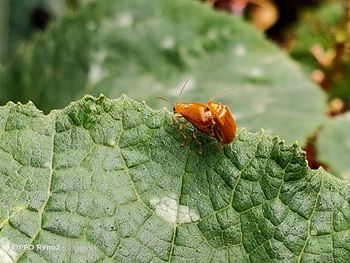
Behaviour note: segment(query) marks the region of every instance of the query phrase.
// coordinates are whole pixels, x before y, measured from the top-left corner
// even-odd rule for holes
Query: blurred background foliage
[[[154,107],[163,107],[163,103],[154,99],[155,96],[163,96],[175,102],[179,89],[186,79],[191,79],[182,100],[186,101],[199,100],[204,101],[220,91],[230,88],[237,89],[217,98],[230,106],[239,126],[252,130],[266,129],[270,134],[279,135],[289,143],[298,140],[306,149],[310,167],[315,168],[322,166],[340,177],[350,179],[350,121],[347,115],[350,104],[349,70],[350,0],[308,0],[304,1],[286,0],[181,0],[177,1],[163,0],[142,1],[52,0],[0,0],[0,103],[5,104],[8,100],[25,102],[31,100],[45,112],[66,106],[70,101],[78,99],[88,93],[95,95],[103,93],[110,97],[116,97],[123,93],[140,100],[145,100]]]

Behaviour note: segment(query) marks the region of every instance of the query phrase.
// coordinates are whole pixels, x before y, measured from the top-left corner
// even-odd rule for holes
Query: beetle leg
[[[199,141],[197,137],[198,131],[196,128],[193,130],[193,137],[196,142],[199,146],[199,154],[202,154],[202,145],[200,141]]]
[[[185,146],[187,143],[187,138],[183,130],[185,128],[191,123],[188,122],[183,122],[185,123],[181,123],[179,126],[179,130],[181,134],[183,137],[183,143],[182,141],[181,146]],[[179,118],[175,118],[176,123],[177,121],[177,119]]]
[[[197,135],[198,135],[198,131],[199,130],[195,129],[193,131],[193,137],[199,146],[201,146],[201,142],[199,141]]]
[[[181,144],[182,146],[186,146],[187,142],[187,138],[185,134],[182,130],[188,126],[189,124],[189,122],[184,122],[186,123],[181,123],[179,127],[180,131],[180,132],[182,135],[184,139],[182,143]]]
[[[211,136],[215,138],[216,138],[215,131],[215,126],[216,128],[215,124],[212,124],[209,128],[210,134],[209,132],[210,136]]]
[[[181,123],[179,127],[180,130],[182,130],[188,126],[189,124],[189,122],[183,122],[185,123]]]
[[[183,137],[183,142],[182,140],[181,146],[186,146],[187,142],[187,138],[185,134],[182,132],[181,133]]]
[[[223,151],[224,151],[224,144],[223,143],[219,143],[220,150]]]
[[[170,124],[171,125],[175,125],[173,124],[178,123],[178,119],[182,118],[182,115],[178,113],[174,113],[172,116],[172,120]]]
[[[217,127],[218,126],[214,126],[213,129],[214,133],[214,137],[216,138],[220,145],[221,143],[222,145],[223,140],[222,135],[220,131]]]
[[[172,127],[176,122],[177,124],[177,116],[176,118],[175,114],[173,114],[172,117],[170,124]]]

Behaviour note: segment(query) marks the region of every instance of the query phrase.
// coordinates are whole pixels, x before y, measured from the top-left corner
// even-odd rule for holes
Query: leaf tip
[[[102,99],[100,100],[106,99],[106,96],[102,93],[100,93],[98,98],[99,100]]]
[[[123,100],[130,101],[131,100],[129,96],[128,96],[124,93],[120,95],[120,98]]]
[[[266,134],[266,130],[263,128],[261,128],[259,132],[261,135],[265,135]]]
[[[300,143],[296,140],[295,140],[292,145],[295,147],[300,147]]]

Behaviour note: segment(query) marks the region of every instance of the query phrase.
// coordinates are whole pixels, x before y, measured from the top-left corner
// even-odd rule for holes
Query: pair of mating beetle
[[[219,103],[212,102],[213,97],[207,103],[207,104],[195,102],[189,103],[182,103],[176,102],[173,108],[174,118],[183,118],[194,126],[194,128],[199,130],[213,137],[221,144],[227,144],[231,143],[234,139],[236,134],[236,124],[228,107],[228,106],[218,102]],[[188,81],[187,80],[181,90],[179,96],[180,97]],[[157,97],[164,100],[166,99],[159,97]]]

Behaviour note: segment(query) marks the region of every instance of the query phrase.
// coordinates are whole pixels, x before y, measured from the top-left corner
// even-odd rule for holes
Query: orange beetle
[[[213,97],[205,104],[196,102],[190,103],[182,103],[176,102],[173,108],[174,115],[174,119],[180,118],[184,118],[187,122],[180,125],[180,129],[186,126],[190,123],[197,129],[213,137],[221,144],[226,144],[230,143],[234,140],[236,133],[236,124],[228,107],[221,103],[215,103],[211,101],[215,98],[218,94]],[[179,97],[180,98],[185,87],[189,80],[187,80],[184,84],[180,92]],[[167,100],[159,96],[158,98],[165,100]],[[196,138],[195,133],[193,133],[195,140]]]
[[[186,126],[190,123],[196,128],[201,131],[208,134],[212,134],[212,129],[214,121],[213,116],[211,112],[206,105],[202,103],[198,103],[194,102],[195,103],[176,103],[173,109],[174,115],[174,119],[180,118],[184,118],[188,122],[181,124],[180,129]]]
[[[174,115],[174,119],[180,118],[184,118],[187,122],[181,124],[179,129],[182,129],[190,123],[194,126],[195,130],[193,135],[196,140],[195,132],[197,129],[213,137],[221,144],[227,144],[231,143],[234,139],[236,134],[236,124],[234,119],[228,107],[221,103],[215,103],[211,101],[215,98],[218,94],[208,101],[207,104],[195,102],[189,103],[182,103],[176,102],[173,108]],[[189,80],[187,80],[183,86],[180,92],[179,99],[185,87]],[[156,97],[163,100],[168,102],[165,98],[161,97]]]
[[[226,144],[230,143],[234,140],[236,133],[236,124],[228,107],[221,103],[215,103],[210,100],[206,104],[200,103],[176,103],[173,109],[174,115],[176,119],[182,117],[192,124],[196,128],[201,131],[215,138],[218,142],[222,144]]]

